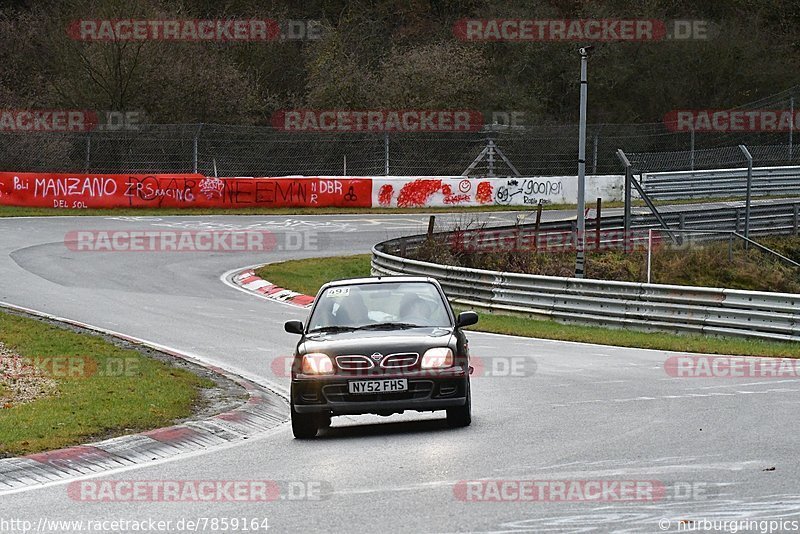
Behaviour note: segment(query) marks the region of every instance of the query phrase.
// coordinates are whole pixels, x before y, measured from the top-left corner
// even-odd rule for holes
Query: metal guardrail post
[[[630,238],[631,225],[632,177],[632,170],[630,162],[622,149],[617,149],[617,156],[625,168],[624,189],[624,204],[623,227],[623,238],[624,242],[623,247],[625,253],[630,252]]]
[[[596,214],[595,237],[595,251],[600,252],[601,232],[601,224],[602,202],[602,198],[598,197],[596,203]]]
[[[542,213],[543,207],[543,203],[539,202],[537,207],[537,211],[535,223],[534,236],[534,250],[538,251],[538,240],[541,222]],[[797,214],[797,209],[794,213]]]
[[[744,236],[749,239],[750,219],[752,187],[753,163],[753,159],[751,154],[745,145],[743,144],[738,146],[745,156],[748,162],[747,183],[745,214],[745,221]]]
[[[799,232],[800,214],[800,204],[795,204],[793,210],[793,235],[797,236]]]

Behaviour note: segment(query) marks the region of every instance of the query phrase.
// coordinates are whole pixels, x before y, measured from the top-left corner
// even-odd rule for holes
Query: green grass
[[[120,348],[98,336],[79,333],[47,324],[41,321],[0,312],[0,339],[10,350],[30,359],[53,357],[68,357],[88,363],[83,368],[90,372],[71,374],[57,371],[48,374],[57,381],[57,391],[54,395],[37,399],[30,403],[0,409],[0,456],[25,454],[54,449],[118,435],[166,426],[191,414],[199,401],[201,388],[213,387],[213,382],[188,371],[171,367],[164,363],[144,356],[134,350]]]
[[[256,270],[257,275],[279,286],[313,296],[325,282],[338,279],[370,276],[370,254],[300,260],[294,260],[271,264]]]
[[[649,349],[715,354],[784,357],[798,357],[800,353],[800,343],[774,342],[734,337],[718,337],[694,335],[683,335],[655,332],[645,332],[588,326],[569,325],[549,320],[541,320],[522,316],[479,312],[480,320],[473,330],[530,337]],[[314,296],[320,286],[331,279],[370,276],[370,254],[343,257],[296,260],[267,265],[255,271],[259,276],[282,287]]]

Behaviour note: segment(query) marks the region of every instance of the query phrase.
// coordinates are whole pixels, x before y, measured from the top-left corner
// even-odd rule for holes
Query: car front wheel
[[[310,439],[315,437],[319,428],[319,423],[317,414],[302,414],[295,411],[293,403],[291,405],[291,421],[293,434],[296,439]]]
[[[466,388],[466,401],[464,405],[447,409],[447,423],[449,426],[454,428],[459,427],[465,427],[471,425],[471,390],[469,381],[467,381]]]

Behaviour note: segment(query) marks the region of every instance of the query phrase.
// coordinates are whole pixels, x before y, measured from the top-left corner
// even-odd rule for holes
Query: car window
[[[445,303],[436,287],[429,282],[397,282],[399,283],[359,284],[329,287],[320,295],[309,321],[309,330],[332,326],[347,327],[361,327],[379,323],[404,323],[427,327],[442,326],[452,326]]]

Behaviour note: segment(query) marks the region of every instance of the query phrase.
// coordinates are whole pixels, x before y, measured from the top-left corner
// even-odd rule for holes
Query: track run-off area
[[[0,493],[0,518],[30,521],[35,527],[58,521],[81,521],[86,532],[90,521],[162,521],[173,532],[189,530],[185,521],[206,521],[204,531],[212,531],[212,520],[267,521],[272,532],[676,532],[702,520],[800,521],[800,469],[796,460],[798,440],[794,427],[800,402],[800,380],[775,378],[678,378],[665,372],[665,361],[679,353],[540,340],[470,332],[471,355],[486,359],[511,355],[525,361],[518,374],[486,373],[472,378],[473,424],[457,431],[447,428],[443,412],[333,418],[333,426],[313,441],[293,440],[288,423],[243,440],[163,460]],[[426,231],[427,215],[390,215],[0,218],[0,301],[81,322],[169,348],[248,379],[285,396],[290,380],[273,361],[291,355],[296,338],[282,330],[285,319],[305,319],[306,310],[259,298],[225,284],[225,274],[253,265],[299,258],[367,253],[377,241]],[[272,251],[107,251],[77,250],[66,237],[80,231],[260,230],[274,237]],[[151,489],[167,482],[192,485],[202,481],[275,481],[294,490],[271,499],[167,499],[150,489],[139,498],[100,500],[74,484],[80,479],[91,483],[90,490],[145,480]],[[478,219],[494,225],[514,223],[516,213],[437,214],[437,226]],[[544,220],[574,216],[574,212],[544,211]],[[631,485],[641,492],[632,498],[619,488]],[[598,494],[603,481],[619,483]]]

